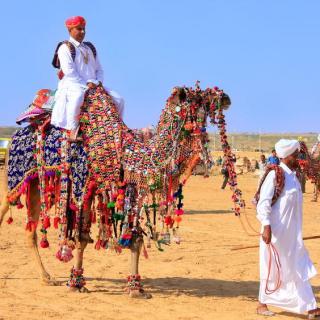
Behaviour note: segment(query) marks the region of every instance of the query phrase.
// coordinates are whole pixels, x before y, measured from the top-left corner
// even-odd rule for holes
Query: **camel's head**
[[[213,89],[201,90],[198,83],[195,88],[179,87],[174,88],[171,96],[168,100],[169,108],[171,116],[171,128],[175,128],[174,131],[179,133],[179,142],[181,146],[183,145],[190,150],[190,154],[199,156],[204,164],[207,172],[212,163],[212,160],[208,148],[207,119],[210,118],[210,122],[215,122],[218,108],[225,109],[229,107],[230,103],[230,98],[221,91],[215,88]]]
[[[173,88],[171,97],[167,100],[171,106],[171,112],[174,116],[175,119],[179,120],[183,125],[182,131],[186,130],[191,134],[198,134],[202,132],[206,132],[207,120],[209,117],[210,122],[214,124],[218,123],[223,111],[228,109],[231,104],[231,101],[229,96],[217,87],[201,90],[197,81],[195,88],[181,87],[177,87]]]

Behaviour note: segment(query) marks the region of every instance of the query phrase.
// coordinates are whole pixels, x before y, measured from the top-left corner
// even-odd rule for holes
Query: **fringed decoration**
[[[130,292],[131,291],[136,291],[143,292],[143,286],[141,282],[141,276],[138,274],[134,274],[136,275],[131,275],[127,277],[127,286],[126,291]]]

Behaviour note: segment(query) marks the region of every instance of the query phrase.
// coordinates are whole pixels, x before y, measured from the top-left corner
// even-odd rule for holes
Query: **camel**
[[[302,179],[306,179],[306,178],[310,180],[313,185],[314,183],[313,197],[312,201],[317,203],[318,196],[320,189],[320,159],[319,154],[320,150],[320,146],[318,143],[313,147],[310,153],[306,145],[303,141],[300,141],[301,149],[300,160],[299,158],[300,169],[302,173]]]
[[[99,239],[95,245],[97,249],[109,247],[119,252],[124,247],[131,249],[131,268],[127,286],[129,296],[133,298],[148,298],[152,297],[142,287],[139,271],[139,257],[143,247],[145,252],[143,236],[147,238],[148,245],[152,239],[158,248],[173,241],[179,243],[178,228],[183,213],[182,190],[183,185],[200,159],[207,165],[211,162],[206,146],[208,140],[206,131],[207,119],[223,127],[223,113],[231,104],[229,97],[217,88],[202,90],[197,84],[195,88],[175,87],[168,99],[153,136],[148,139],[141,139],[123,123],[111,98],[102,87],[88,91],[82,109],[81,128],[84,138],[83,147],[78,143],[68,144],[62,131],[50,125],[50,116],[46,115],[14,135],[7,160],[9,189],[3,199],[0,210],[0,227],[11,204],[21,206],[20,196],[25,193],[28,216],[26,228],[27,246],[33,251],[41,281],[49,286],[58,284],[47,272],[39,255],[36,224],[41,223],[42,238],[39,245],[44,248],[49,246],[46,236],[52,218],[48,214],[48,210],[54,205],[58,206],[57,213],[54,219],[54,226],[60,230],[60,247],[56,257],[62,261],[68,262],[72,257],[72,250],[75,249],[75,262],[68,284],[71,291],[87,292],[83,275],[83,253],[88,244],[93,242],[90,236],[91,223],[99,220]],[[61,143],[58,154],[51,150],[48,154],[47,144],[54,140],[55,145]],[[31,147],[36,151],[36,157],[30,152],[21,157],[18,150]],[[76,162],[84,157],[86,161],[78,167],[74,167],[71,157]],[[81,177],[84,182],[81,186],[83,193],[77,192],[77,184]],[[23,177],[17,182],[15,174],[17,170],[22,170]],[[156,228],[157,214],[161,219],[161,232]],[[224,130],[221,142],[227,144]]]

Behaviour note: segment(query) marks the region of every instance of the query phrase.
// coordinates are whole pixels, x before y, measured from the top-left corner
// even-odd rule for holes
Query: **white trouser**
[[[55,126],[69,130],[75,130],[79,124],[79,120],[80,110],[83,103],[86,91],[86,88],[79,86],[70,86],[70,87],[58,89],[55,98],[56,102],[52,112],[51,123]],[[123,116],[124,106],[124,100],[116,91],[106,88],[105,89],[112,98],[114,102],[118,109],[119,113],[121,117]]]

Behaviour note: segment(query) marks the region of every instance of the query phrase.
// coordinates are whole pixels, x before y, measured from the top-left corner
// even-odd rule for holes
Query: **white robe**
[[[94,57],[92,50],[87,46],[70,37],[69,41],[74,45],[76,53],[74,62],[69,49],[66,44],[61,45],[58,51],[58,56],[60,61],[61,69],[65,75],[59,82],[57,91],[55,95],[55,104],[52,111],[51,124],[64,129],[73,130],[77,128],[79,121],[80,108],[83,103],[86,90],[88,90],[87,83],[91,82],[97,84],[103,81],[103,71],[98,56]],[[123,115],[124,105],[124,99],[116,92],[107,88],[104,89],[111,95],[117,107],[121,116]],[[87,63],[85,63],[85,56],[89,57]]]
[[[284,170],[285,174],[285,182],[284,189],[276,203],[271,208],[271,203],[275,187],[275,171],[271,171],[266,178],[262,186],[259,201],[257,207],[257,217],[263,226],[267,225],[271,225],[272,235],[272,243],[279,254],[281,266],[281,276],[282,284],[279,290],[269,295],[265,293],[266,280],[268,275],[268,264],[269,258],[268,247],[261,238],[260,243],[260,284],[259,301],[264,304],[271,305],[282,308],[288,311],[298,313],[303,313],[317,308],[316,301],[310,284],[308,280],[317,274],[316,270],[310,259],[302,238],[302,195],[300,183],[295,173],[288,168],[282,161],[280,165]],[[274,259],[272,265],[269,285],[270,289],[274,288],[276,277]]]

